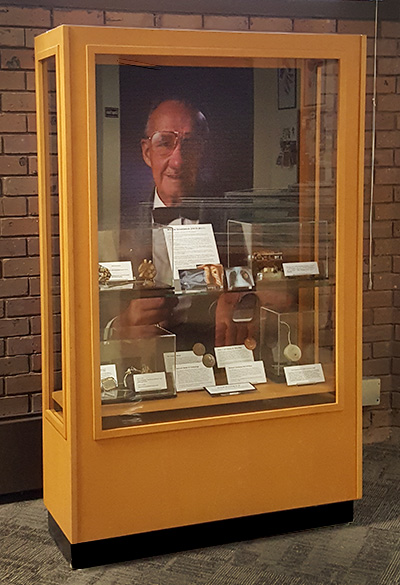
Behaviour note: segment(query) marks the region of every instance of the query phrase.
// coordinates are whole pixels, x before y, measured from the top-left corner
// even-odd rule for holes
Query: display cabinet
[[[241,33],[61,26],[35,38],[40,208],[44,456],[44,496],[51,532],[74,568],[286,529],[351,520],[353,501],[361,496],[361,243],[365,69],[365,40],[362,36]]]

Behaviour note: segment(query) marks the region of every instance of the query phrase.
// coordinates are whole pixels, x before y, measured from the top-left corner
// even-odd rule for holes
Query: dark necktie
[[[169,207],[159,207],[152,210],[153,215],[153,219],[155,223],[163,225],[168,225],[173,221],[179,218],[195,220],[199,220],[199,210],[195,208]]]

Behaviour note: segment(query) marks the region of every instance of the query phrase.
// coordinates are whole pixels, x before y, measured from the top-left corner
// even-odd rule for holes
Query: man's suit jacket
[[[128,228],[126,217],[122,218],[121,223],[125,229],[121,229],[117,256],[120,261],[127,260],[132,263],[134,275],[138,276],[138,268],[143,259],[153,259],[153,219],[152,215],[154,191],[148,201],[141,202],[136,208],[136,212],[132,214],[130,223]],[[211,292],[206,295],[190,295],[190,305],[186,312],[184,321],[170,328],[177,336],[177,349],[191,349],[193,343],[198,341],[204,343],[210,352],[212,348],[214,339],[214,306],[218,294]],[[221,213],[216,202],[210,207],[211,197],[199,196],[185,199],[180,210],[182,217],[198,218],[199,223],[211,223],[218,226],[221,224]],[[129,294],[129,291],[111,291],[101,292],[100,322],[101,328],[113,318],[125,309],[137,293]],[[171,295],[173,291],[154,290],[146,291],[146,293],[155,296]],[[221,246],[222,256],[225,246]],[[218,241],[219,231],[215,233]]]

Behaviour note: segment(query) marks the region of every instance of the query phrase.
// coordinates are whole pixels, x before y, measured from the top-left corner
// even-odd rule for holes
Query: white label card
[[[325,382],[325,379],[321,363],[316,364],[303,365],[295,366],[290,366],[284,367],[284,371],[286,380],[288,386],[298,385],[313,384],[318,383]]]
[[[191,224],[187,225],[172,226],[164,231],[169,258],[171,263],[174,267],[174,279],[179,280],[179,270],[197,268],[198,265],[207,264],[219,264],[220,260],[213,229],[212,224]]]
[[[191,351],[179,351],[175,353],[173,352],[165,352],[164,357],[165,371],[172,373],[174,369],[174,356],[176,356],[176,367],[185,364],[196,364],[202,361],[202,356],[197,356],[194,352],[190,350]]]
[[[100,365],[100,374],[101,380],[102,380],[108,377],[113,377],[118,384],[117,372],[116,365],[114,364],[103,364],[105,365]]]
[[[156,373],[138,374],[134,374],[134,384],[136,392],[149,392],[167,389],[167,382],[165,372],[154,372]]]
[[[205,388],[210,394],[215,395],[234,395],[239,394],[244,392],[255,391],[255,387],[249,383],[243,383],[241,384],[235,384],[229,385],[231,384],[212,386],[206,386]]]
[[[205,366],[201,363],[189,364],[181,364],[176,366],[176,385],[177,391],[184,391],[199,390],[204,388],[204,386],[211,385],[211,386],[215,385],[215,380],[213,368],[209,368]]]
[[[288,277],[293,276],[319,275],[318,262],[290,262],[288,263],[284,263],[282,264],[284,275]]]
[[[132,265],[130,261],[122,261],[120,262],[100,262],[100,265],[103,266],[109,270],[111,274],[111,276],[108,282],[123,281],[127,280],[132,281],[133,279],[133,274]]]
[[[253,362],[254,358],[252,350],[247,349],[244,345],[233,345],[229,346],[215,347],[215,354],[218,368],[221,368],[231,364],[236,364],[244,362]]]
[[[261,360],[248,363],[244,363],[226,366],[226,372],[228,384],[234,384],[248,382],[253,384],[264,383],[267,381],[263,362]]]

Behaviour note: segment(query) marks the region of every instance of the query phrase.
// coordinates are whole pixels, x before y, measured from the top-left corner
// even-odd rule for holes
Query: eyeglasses
[[[195,136],[188,133],[182,133],[175,131],[155,131],[152,135],[147,137],[151,144],[151,146],[158,155],[162,157],[170,155],[175,149],[180,142],[181,152],[182,156],[192,156],[200,154],[204,145],[204,139]]]

